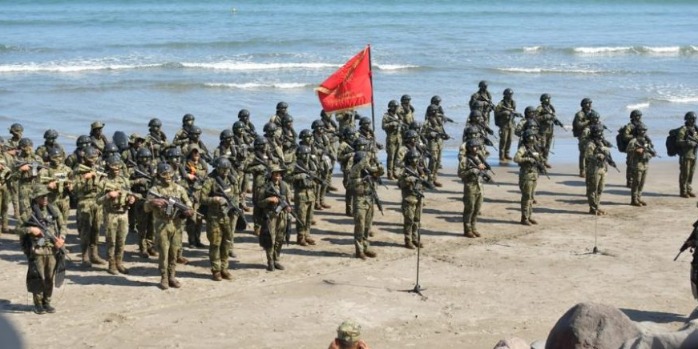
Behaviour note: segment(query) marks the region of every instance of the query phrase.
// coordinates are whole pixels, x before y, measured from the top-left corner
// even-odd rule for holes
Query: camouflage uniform
[[[97,204],[101,205],[103,209],[103,218],[104,222],[107,247],[108,273],[116,275],[117,271],[126,275],[128,271],[123,265],[124,246],[129,226],[128,212],[129,208],[135,201],[135,197],[129,193],[131,187],[128,178],[124,176],[120,173],[120,159],[113,157],[108,160],[107,165],[109,169],[108,175],[101,183],[100,195],[97,199]]]
[[[355,130],[352,128],[346,128],[344,132],[343,141],[339,144],[337,152],[341,170],[343,174],[343,185],[345,189],[345,214],[349,216],[353,216],[352,206],[352,197],[353,197],[349,183],[349,173],[350,167],[348,164],[353,160],[354,152],[353,144],[356,138]]]
[[[631,179],[631,205],[636,206],[646,206],[647,204],[642,199],[642,193],[647,173],[649,161],[652,156],[648,150],[648,146],[646,138],[644,136],[640,137],[637,136],[637,131],[640,127],[639,125],[636,129],[636,136],[629,143],[627,149],[628,156],[630,157]]]
[[[381,125],[383,130],[386,132],[387,174],[387,179],[395,179],[395,172],[397,153],[402,144],[403,121],[399,117],[396,112],[397,108],[397,101],[391,101],[388,107],[388,111],[383,116]]]
[[[218,281],[222,278],[229,280],[233,278],[228,271],[228,258],[234,247],[234,230],[238,217],[231,209],[225,199],[224,194],[230,198],[233,206],[239,210],[239,178],[235,172],[231,172],[233,166],[230,162],[220,158],[217,162],[217,168],[208,176],[204,182],[201,194],[201,203],[206,209],[207,237],[209,241],[209,258],[214,281]]]
[[[383,168],[377,160],[375,153],[365,150],[369,145],[365,139],[359,139],[355,147],[356,151],[351,169],[349,175],[350,187],[352,188],[353,200],[354,228],[354,240],[357,258],[375,257],[376,253],[369,249],[369,244],[368,240],[373,220],[375,202],[374,197],[376,188],[373,182],[375,178],[379,178],[383,173]]]
[[[40,183],[40,178],[39,174],[40,168],[44,166],[42,159],[34,154],[31,143],[32,142],[25,138],[19,144],[28,144],[28,146],[24,147],[17,156],[14,163],[15,173],[13,174],[15,191],[19,210],[14,216],[21,218],[31,205],[31,193],[34,185]],[[26,169],[22,169],[24,164],[28,165]],[[20,224],[22,223],[20,218]]]
[[[76,213],[76,217],[80,239],[82,255],[82,263],[87,266],[91,266],[91,264],[105,264],[105,261],[100,258],[98,254],[98,241],[100,228],[102,221],[102,209],[96,202],[98,195],[101,195],[100,189],[103,178],[101,174],[98,174],[96,166],[94,163],[97,159],[97,150],[94,148],[85,149],[87,161],[84,167],[74,170],[75,186],[75,191],[78,202]]]
[[[156,199],[152,198],[147,200],[144,206],[145,212],[153,212],[153,224],[156,236],[156,242],[159,254],[158,265],[161,276],[160,288],[165,289],[169,287],[179,288],[180,284],[176,279],[176,261],[181,249],[183,221],[183,216],[192,214],[174,209],[171,213],[168,213],[166,207],[157,207],[157,203]],[[191,202],[185,189],[181,186],[167,179],[167,175],[172,175],[173,171],[170,166],[161,162],[158,166],[158,174],[160,181],[152,187],[151,191],[162,196],[170,197],[180,202],[191,209]]]
[[[604,187],[605,178],[608,168],[607,162],[610,161],[610,149],[606,147],[601,137],[595,136],[586,145],[585,153],[586,173],[585,182],[586,180],[586,193],[591,214],[600,215],[606,214],[600,208],[600,200]]]
[[[149,128],[148,134],[145,137],[145,141],[143,145],[146,149],[149,149],[153,157],[156,159],[164,158],[165,149],[169,147],[166,134],[161,130],[162,122],[158,119],[151,119],[148,124]]]
[[[260,246],[265,249],[267,260],[267,271],[282,270],[286,269],[279,262],[281,250],[285,239],[287,227],[290,222],[289,215],[292,208],[291,206],[281,207],[282,203],[289,204],[290,200],[290,191],[288,185],[279,176],[285,171],[276,165],[270,169],[270,178],[266,183],[258,198],[257,204],[263,211],[264,223],[260,235]],[[274,177],[279,175],[278,182]]]
[[[9,216],[8,212],[11,201],[10,188],[11,182],[9,182],[8,178],[11,174],[11,160],[7,154],[0,153],[0,225],[1,223],[0,231],[0,235],[9,231]]]
[[[428,180],[438,187],[443,185],[437,181],[438,171],[441,166],[440,161],[444,140],[451,138],[446,133],[441,119],[434,108],[434,112],[428,115],[427,119],[422,128],[422,136],[426,139],[425,152],[429,153],[428,160]]]
[[[403,231],[405,243],[405,247],[411,249],[424,247],[419,235],[419,230],[423,205],[423,193],[424,187],[423,183],[426,179],[417,166],[418,161],[420,160],[421,154],[417,152],[410,152],[407,157],[407,160],[404,168],[409,170],[403,170],[398,180],[398,186],[400,187],[402,196],[401,208],[403,216]]]
[[[192,202],[194,211],[197,211],[200,205],[201,192],[203,181],[209,171],[206,163],[199,157],[195,155],[197,147],[190,147],[187,161],[180,168],[181,175],[184,180],[182,184],[186,186],[190,199]],[[187,231],[189,247],[195,246],[200,248],[204,247],[200,239],[202,228],[202,217],[198,215],[193,215],[187,219],[185,231]]]
[[[332,180],[333,164],[336,159],[336,154],[333,150],[329,137],[325,135],[323,126],[317,120],[312,123],[317,126],[313,128],[313,149],[317,157],[316,162],[318,165],[318,176],[326,182],[324,183],[317,183],[316,194],[316,208],[325,209],[332,208],[324,201],[329,185],[325,183],[331,183]]]
[[[464,184],[463,201],[464,206],[462,218],[463,222],[464,236],[471,238],[480,237],[476,224],[483,201],[483,187],[481,179],[485,164],[484,160],[480,155],[478,149],[481,146],[477,140],[473,140],[466,143],[466,154],[459,162],[458,175],[462,180]],[[471,149],[467,149],[469,144]]]
[[[582,100],[581,105],[582,109],[577,112],[574,117],[573,122],[573,135],[578,138],[579,158],[579,169],[580,177],[585,177],[585,159],[584,154],[585,144],[585,140],[582,136],[582,131],[589,126],[589,114],[593,111],[591,108],[592,101],[586,98]]]
[[[514,123],[514,119],[517,114],[516,109],[516,102],[511,98],[504,97],[494,109],[495,123],[499,128],[499,161],[507,161],[512,159],[509,155],[513,139]]]
[[[145,204],[144,200],[137,200],[134,206],[134,212],[135,226],[138,233],[138,239],[139,253],[141,257],[146,258],[156,255],[154,244],[154,240],[153,219],[152,212],[146,213],[144,209]],[[155,163],[152,159],[152,153],[146,149],[142,149],[137,155],[137,165],[131,172],[130,178],[131,188],[133,192],[145,197],[151,186],[156,173]]]
[[[70,211],[70,199],[68,194],[73,188],[73,173],[72,169],[63,163],[60,153],[53,150],[47,154],[48,158],[47,166],[40,171],[40,182],[48,186],[50,192],[49,197],[49,202],[53,204],[59,209],[63,216],[63,221],[67,223]]]
[[[356,124],[355,125],[355,121],[358,116],[356,112],[352,110],[348,110],[340,113],[336,113],[335,116],[336,119],[339,124],[339,129],[343,129],[346,127],[355,128]]]
[[[259,236],[264,220],[262,208],[258,204],[259,198],[263,193],[264,184],[266,183],[267,169],[273,162],[267,155],[266,148],[266,140],[260,137],[255,142],[255,149],[251,156],[251,160],[244,169],[245,173],[252,175],[252,190],[253,212],[254,234]]]
[[[315,245],[315,240],[310,235],[310,229],[313,219],[313,215],[314,205],[316,201],[316,194],[317,182],[310,177],[310,175],[318,176],[318,166],[312,159],[311,151],[309,147],[302,145],[298,148],[297,154],[298,160],[295,170],[291,176],[291,182],[293,186],[294,200],[294,205],[298,219],[296,225],[297,241],[300,246]]]
[[[404,125],[409,125],[415,121],[414,113],[415,111],[414,107],[410,103],[411,98],[407,95],[403,95],[401,98],[401,104],[397,107],[396,113]]]
[[[486,82],[482,81],[479,84],[479,90],[470,96],[469,105],[471,111],[475,110],[479,110],[482,114],[486,125],[490,125],[490,113],[494,107],[494,105],[491,94],[487,90],[487,86]]]
[[[90,139],[91,137],[91,145],[97,149],[100,153],[104,151],[105,145],[110,141],[102,133],[103,128],[105,124],[99,121],[96,121],[91,124]]]
[[[518,149],[513,160],[520,166],[519,173],[519,186],[522,195],[521,200],[521,224],[528,225],[537,224],[537,221],[532,218],[532,208],[539,172],[537,164],[541,163],[545,160],[535,146],[536,138],[533,134],[528,134],[524,136],[524,142]]]
[[[695,169],[696,161],[696,153],[698,149],[698,132],[696,132],[695,119],[695,115],[691,118],[690,116],[686,118],[686,124],[680,128],[677,135],[677,144],[680,149],[679,156],[680,173],[679,180],[680,193],[682,197],[696,197],[692,190],[692,181]]]

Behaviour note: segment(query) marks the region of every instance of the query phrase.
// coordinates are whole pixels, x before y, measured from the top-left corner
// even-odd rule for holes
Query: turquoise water
[[[72,148],[75,137],[88,132],[91,120],[105,121],[107,135],[117,130],[145,133],[148,118],[159,117],[166,123],[165,131],[171,136],[179,126],[183,114],[192,112],[205,132],[207,143],[215,144],[220,130],[233,124],[239,109],[249,108],[258,127],[273,113],[277,101],[288,101],[298,129],[306,128],[319,115],[320,107],[313,88],[367,44],[372,46],[376,116],[379,121],[388,101],[409,93],[420,117],[433,94],[441,95],[447,115],[462,122],[446,129],[458,139],[468,110],[467,101],[480,79],[488,80],[496,101],[507,86],[513,89],[520,110],[537,103],[541,93],[551,93],[560,119],[568,125],[582,97],[590,97],[607,125],[615,130],[627,121],[630,110],[640,108],[655,140],[663,139],[669,129],[680,125],[685,111],[698,109],[698,5],[690,1],[434,1],[360,1],[337,3],[322,1],[106,1],[63,1],[3,2],[0,19],[0,121],[4,124],[23,122],[27,135],[39,142],[45,128],[54,127],[62,133],[61,140]],[[572,136],[559,130],[554,161],[575,160]],[[359,111],[370,116],[370,107]],[[455,139],[447,147],[457,148]]]

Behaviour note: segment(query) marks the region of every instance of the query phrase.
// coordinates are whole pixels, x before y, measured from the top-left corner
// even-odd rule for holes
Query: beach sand
[[[127,248],[126,263],[131,272],[129,276],[110,276],[104,267],[88,270],[70,264],[65,285],[54,293],[55,315],[33,315],[31,301],[24,285],[26,262],[14,235],[3,235],[0,242],[0,310],[20,331],[30,348],[325,348],[334,337],[338,324],[349,317],[363,325],[362,337],[374,348],[492,348],[501,337],[517,336],[531,341],[546,338],[550,329],[564,312],[578,302],[599,302],[620,308],[635,321],[655,321],[672,330],[680,327],[695,307],[689,284],[690,253],[686,251],[677,262],[671,261],[690,232],[696,213],[696,200],[678,197],[678,165],[675,158],[651,163],[644,198],[650,206],[641,208],[629,206],[630,198],[624,175],[610,168],[601,206],[610,214],[599,218],[588,214],[584,182],[574,164],[555,165],[548,178],[539,178],[534,215],[540,225],[529,227],[521,226],[517,166],[495,167],[497,185],[487,185],[479,229],[484,237],[472,240],[462,236],[462,185],[451,168],[444,171],[442,189],[427,193],[421,232],[425,247],[421,252],[420,279],[424,297],[409,292],[415,285],[417,251],[403,248],[400,192],[391,180],[379,192],[385,207],[385,215],[376,212],[372,242],[379,258],[363,261],[353,258],[353,219],[344,215],[343,195],[331,194],[332,209],[317,212],[318,223],[312,234],[320,242],[314,247],[284,246],[282,261],[288,270],[267,273],[264,254],[253,235],[246,233],[236,235],[236,258],[231,264],[234,282],[211,282],[207,250],[184,249],[192,264],[177,267],[182,289],[162,291],[155,286],[159,279],[156,260],[138,258],[133,242]],[[69,238],[71,251],[78,251],[73,229]],[[591,254],[596,242],[600,253]],[[70,257],[77,262],[77,252]]]

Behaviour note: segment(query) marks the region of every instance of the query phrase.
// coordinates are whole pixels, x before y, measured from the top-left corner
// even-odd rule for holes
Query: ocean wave
[[[414,69],[421,68],[417,65],[412,65],[406,64],[402,65],[398,64],[373,64],[374,67],[379,70],[390,71],[399,70]]]
[[[205,63],[185,62],[181,63],[184,68],[194,68],[220,70],[242,71],[257,70],[273,70],[296,69],[317,69],[338,68],[342,66],[337,64],[321,63],[266,63],[250,62],[228,61],[224,61],[220,62]]]
[[[630,110],[639,109],[645,109],[650,107],[650,102],[641,102],[639,103],[626,105],[626,109]]]
[[[508,67],[506,68],[495,68],[496,71],[511,73],[538,74],[597,74],[608,73],[607,71],[585,68],[545,68],[535,67],[531,68],[515,67]]]
[[[317,84],[303,83],[206,83],[203,85],[207,87],[220,88],[225,88],[236,89],[249,90],[272,89],[299,89],[303,88],[312,87]]]
[[[687,104],[698,103],[698,96],[667,96],[669,97],[665,97],[658,99],[661,101],[672,103],[683,104]]]
[[[578,55],[623,55],[627,54],[646,55],[690,55],[698,53],[698,47],[693,45],[683,46],[651,46],[642,45],[638,46],[612,46],[590,47],[576,47],[571,49],[571,53]]]
[[[106,70],[120,70],[146,68],[158,67],[160,64],[144,64],[140,65],[122,64],[39,64],[29,63],[31,64],[0,65],[0,73],[71,73],[95,71]]]

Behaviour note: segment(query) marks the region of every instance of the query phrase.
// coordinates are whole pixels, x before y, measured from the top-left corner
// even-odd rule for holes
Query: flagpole
[[[375,105],[374,100],[373,85],[372,66],[371,49],[370,44],[368,44],[369,68],[369,76],[371,87],[371,112],[372,126],[372,130],[374,134],[374,138],[375,136]]]

